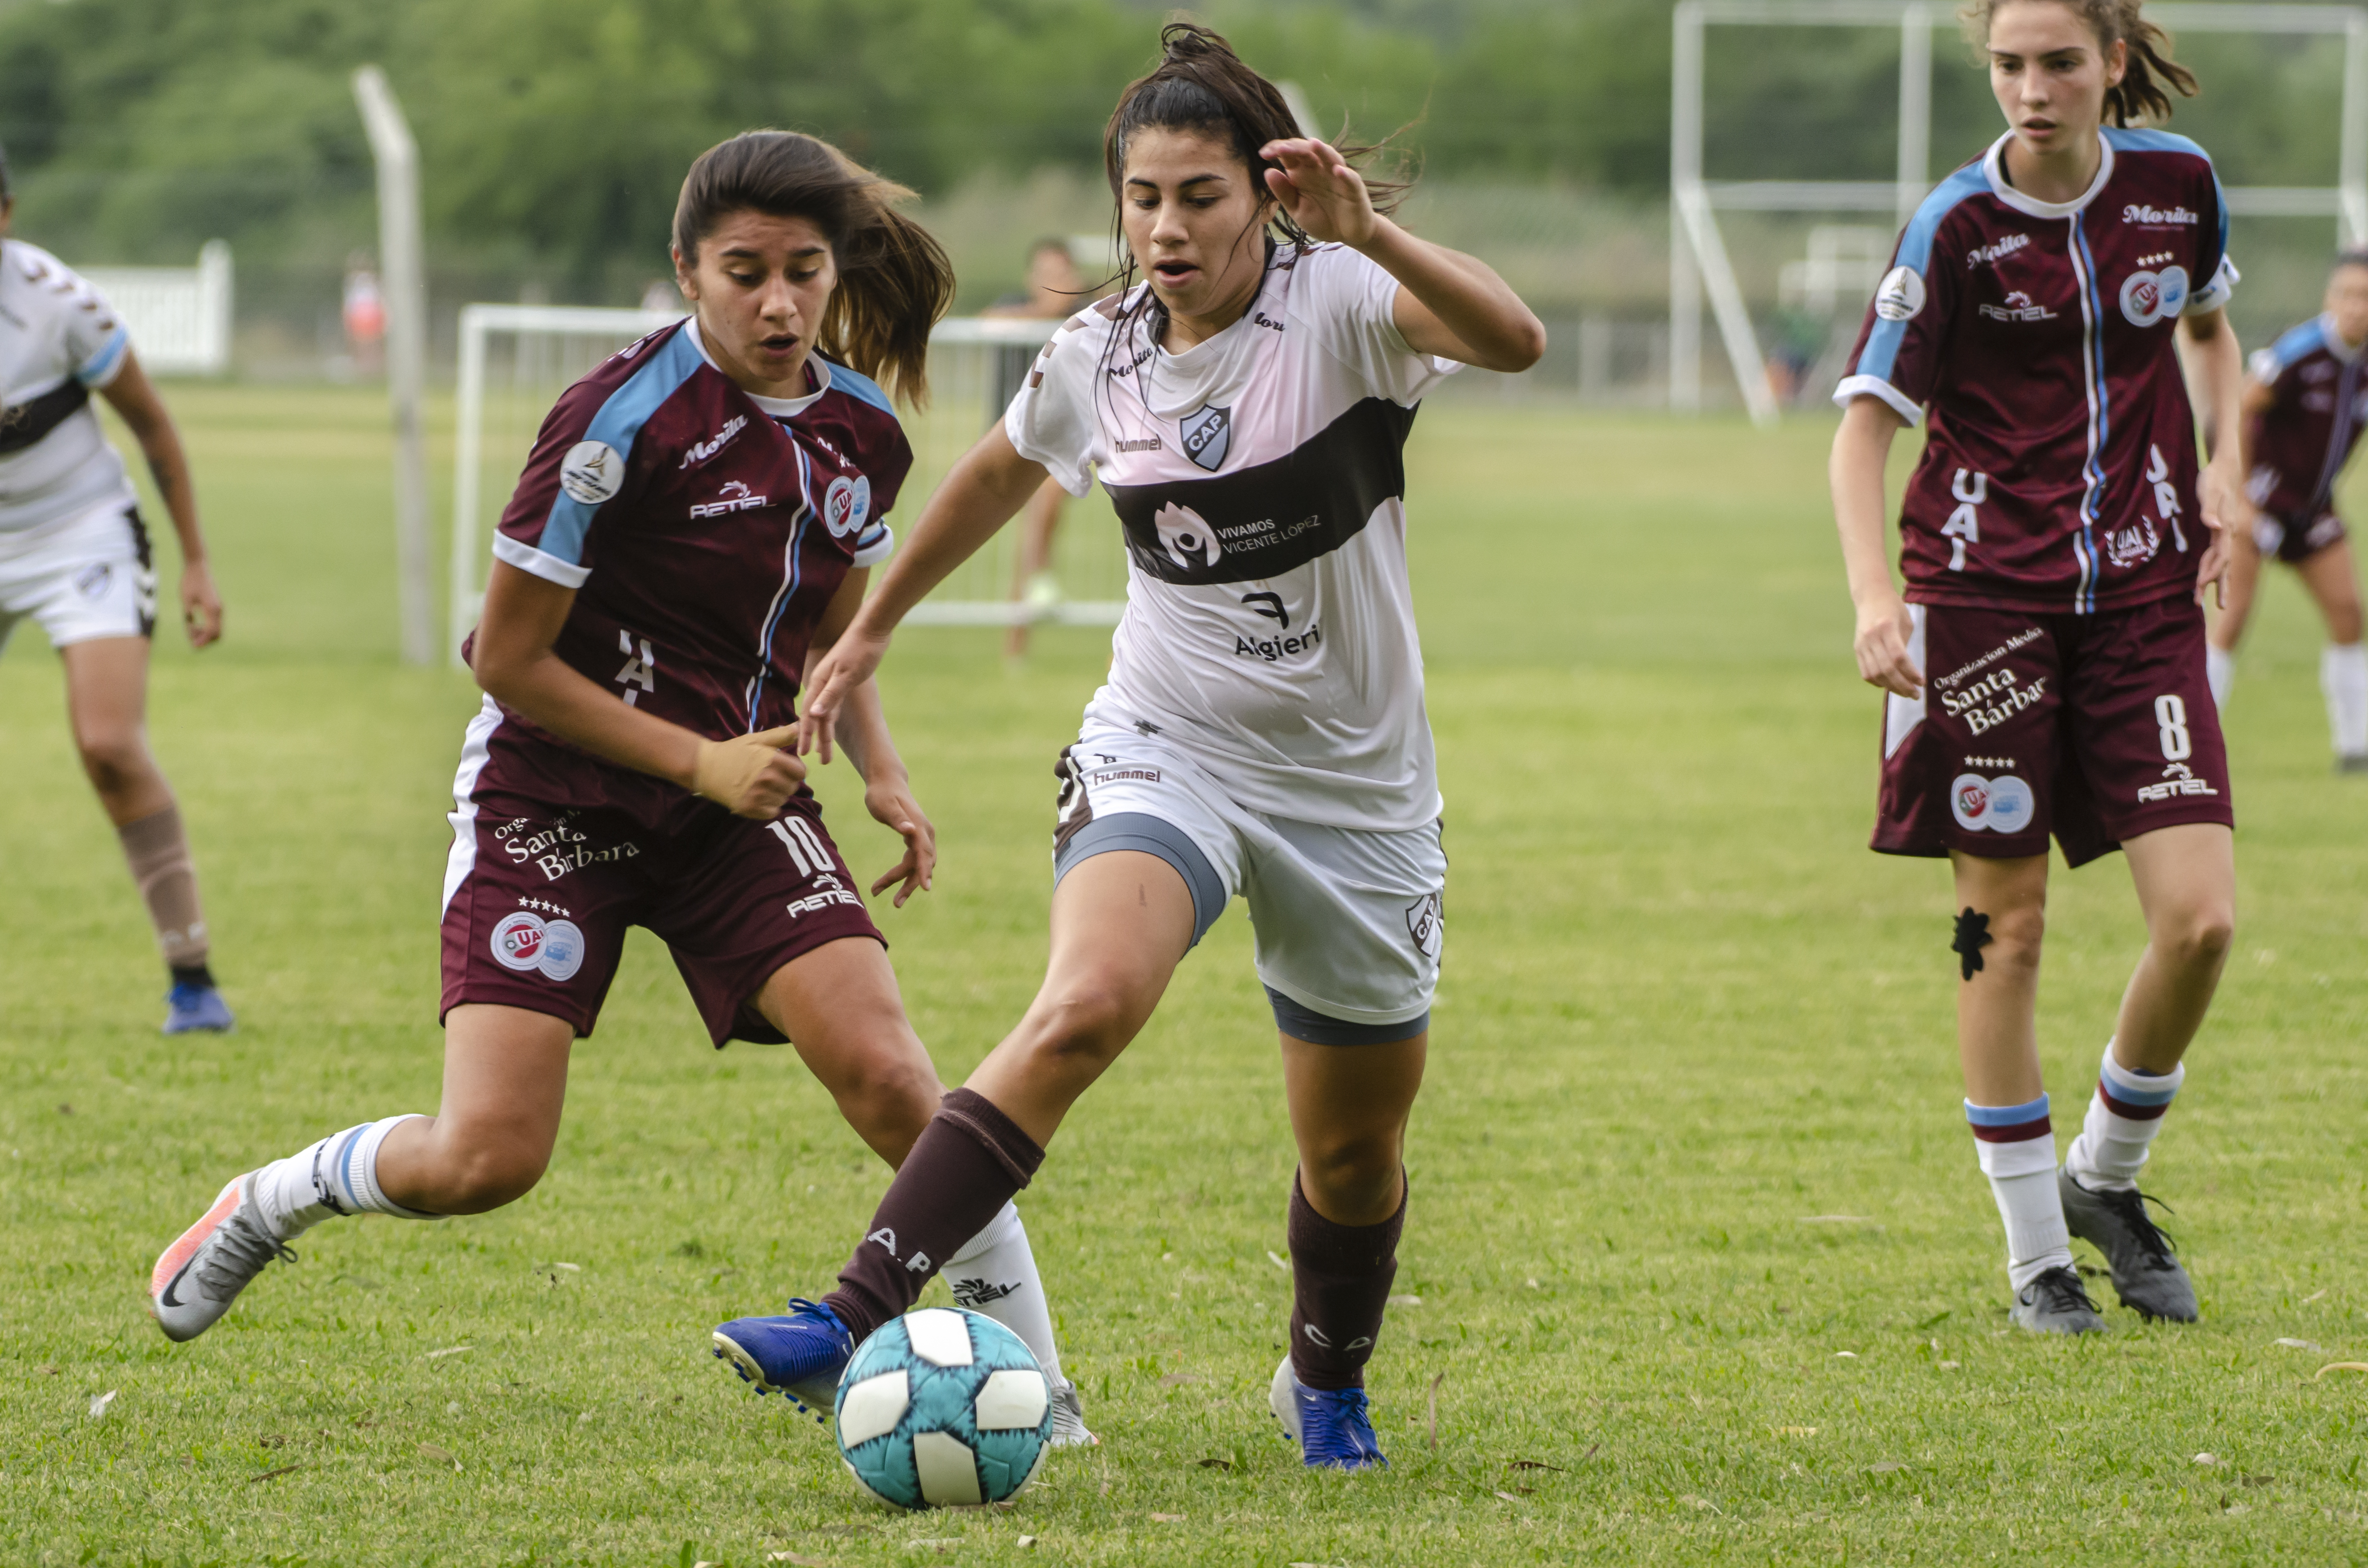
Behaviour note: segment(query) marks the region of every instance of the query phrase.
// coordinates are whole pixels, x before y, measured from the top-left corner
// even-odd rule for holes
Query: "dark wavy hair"
[[[2106,89],[2104,121],[2116,126],[2167,121],[2174,112],[2170,91],[2191,98],[2200,91],[2195,75],[2171,58],[2172,40],[2159,26],[2143,17],[2143,0],[2052,0],[2078,17],[2105,50],[2117,40],[2128,45],[2127,62],[2123,83]],[[1968,37],[1977,49],[1986,47],[1993,17],[2005,5],[2040,0],[1970,0],[1960,12]]]
[[[927,360],[930,330],[951,304],[955,288],[954,269],[941,246],[925,229],[895,209],[915,193],[868,171],[828,142],[802,133],[766,130],[744,132],[708,150],[694,162],[683,183],[673,224],[673,244],[686,262],[695,262],[700,246],[726,215],[741,210],[808,220],[830,243],[839,278],[814,344],[825,355],[880,382],[893,395],[918,407],[928,402]]]

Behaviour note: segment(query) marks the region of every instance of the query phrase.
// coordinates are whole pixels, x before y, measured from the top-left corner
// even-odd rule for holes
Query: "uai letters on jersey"
[[[1405,554],[1403,445],[1422,396],[1458,366],[1412,350],[1393,321],[1398,283],[1359,252],[1326,244],[1304,252],[1274,247],[1258,293],[1240,321],[1180,354],[1157,346],[1158,320],[1142,288],[1079,312],[1057,332],[1005,415],[1012,445],[1078,495],[1098,473],[1124,527],[1130,585],[1109,681],[1089,705],[1087,718],[1166,735],[1187,748],[1244,806],[1295,820],[1372,831],[1406,831],[1435,821],[1440,807]]]
[[[2106,128],[2097,178],[2076,201],[2045,203],[2013,188],[2002,165],[2008,137],[1940,184],[1903,232],[1892,267],[1870,308],[1837,403],[1876,396],[1912,424],[1930,416],[1930,437],[1902,506],[1903,563],[1911,603],[2079,613],[2127,608],[2190,592],[2207,535],[2197,516],[2195,426],[2172,343],[2179,317],[2221,309],[2237,278],[2226,255],[2226,210],[2209,159],[2192,142],[2163,131]]]

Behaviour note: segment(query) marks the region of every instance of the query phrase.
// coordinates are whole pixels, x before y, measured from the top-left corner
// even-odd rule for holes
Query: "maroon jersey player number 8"
[[[2148,127],[2196,85],[2135,0],[1975,0],[1964,12],[2009,130],[1938,186],[1905,229],[1835,398],[1846,410],[1831,459],[1834,499],[1856,611],[1860,673],[1886,692],[1875,850],[1952,860],[1957,918],[1946,949],[1962,980],[1957,1023],[1970,1125],[2006,1229],[2013,1321],[2036,1332],[2090,1333],[2106,1325],[2074,1268],[2072,1235],[2101,1250],[2123,1303],[2152,1318],[2193,1319],[2193,1289],[2135,1186],[2215,985],[2232,929],[2232,813],[2218,715],[2206,681],[2202,591],[2223,574],[2223,530],[2245,521],[2241,465],[2232,444],[2199,472],[2195,420],[2173,345],[2186,335],[2220,430],[2236,429],[2242,360],[2223,311],[2238,277],[2226,253],[2227,211],[2209,158],[2192,141]],[[2149,933],[2082,1127],[2059,1168],[2035,1039],[2036,988],[2051,835],[2071,866],[2124,850]],[[1928,437],[1898,514],[1903,595],[1884,555],[1884,460],[1898,429],[1922,422]]]

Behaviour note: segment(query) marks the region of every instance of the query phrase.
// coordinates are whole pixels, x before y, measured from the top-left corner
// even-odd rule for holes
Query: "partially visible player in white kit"
[[[898,620],[1053,477],[1078,495],[1097,471],[1124,526],[1131,572],[1110,674],[1061,760],[1049,970],[1031,1008],[923,1132],[833,1292],[818,1305],[718,1332],[763,1346],[775,1382],[837,1378],[853,1344],[910,1305],[945,1252],[1028,1181],[1069,1109],[1144,1026],[1177,967],[1235,894],[1247,897],[1280,1041],[1300,1165],[1287,1202],[1295,1306],[1269,1403],[1309,1465],[1360,1471],[1382,1463],[1363,1394],[1406,1212],[1402,1142],[1422,1074],[1442,941],[1440,804],[1407,571],[1402,446],[1422,398],[1462,363],[1520,371],[1543,352],[1544,329],[1508,287],[1480,261],[1415,238],[1375,210],[1373,192],[1338,150],[1301,136],[1281,95],[1212,32],[1180,23],[1164,28],[1162,62],[1125,92],[1105,134],[1106,165],[1129,253],[1148,280],[1077,313],[1051,342],[1005,417],[951,472],[875,594],[816,667],[804,722],[816,740],[879,665]]]
[[[169,784],[148,749],[144,722],[148,661],[155,617],[156,572],[134,490],[89,401],[96,392],[122,417],[141,446],[176,533],[183,562],[178,593],[184,626],[194,648],[207,648],[222,636],[222,607],[211,577],[189,471],[169,414],[138,362],[123,323],[94,289],[47,252],[7,235],[13,202],[5,152],[0,150],[0,646],[25,619],[38,622],[60,654],[65,672],[70,721],[84,769],[116,830],[171,975],[165,1033],[228,1030],[234,1022],[209,968],[210,940],[184,825]]]

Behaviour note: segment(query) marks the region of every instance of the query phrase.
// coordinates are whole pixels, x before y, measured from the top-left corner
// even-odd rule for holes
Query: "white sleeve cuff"
[[[883,524],[875,528],[871,535],[855,548],[852,565],[860,568],[868,568],[886,560],[893,554],[895,543],[893,529]]]
[[[86,387],[97,390],[108,387],[120,373],[128,357],[130,343],[128,329],[119,323],[111,337],[75,372],[77,379]]]
[[[1083,498],[1090,492],[1092,481],[1089,466],[1082,463],[1073,467],[1064,466],[1059,459],[1047,451],[1040,449],[1026,436],[1018,418],[1019,403],[1016,398],[1012,408],[1007,411],[1004,421],[1005,431],[1014,449],[1019,455],[1044,467],[1049,476],[1073,497]]]
[[[496,559],[544,580],[570,589],[580,588],[591,574],[589,569],[523,543],[507,535],[496,533],[493,544],[493,553]]]
[[[1836,406],[1846,410],[1854,400],[1862,396],[1875,397],[1887,404],[1912,427],[1920,424],[1924,416],[1923,409],[1898,389],[1881,378],[1862,374],[1847,377],[1838,386],[1831,399]]]
[[[2206,314],[2225,308],[2233,294],[2234,288],[2242,278],[2232,258],[2224,256],[2218,268],[2206,287],[2192,293],[2180,313],[2184,315]]]

